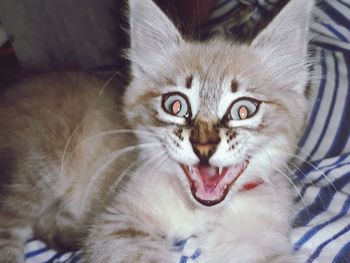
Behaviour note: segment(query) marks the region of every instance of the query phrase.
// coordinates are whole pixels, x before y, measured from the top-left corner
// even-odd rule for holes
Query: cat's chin
[[[207,165],[202,165],[200,164],[192,166],[181,164],[180,165],[186,176],[188,180],[191,190],[191,192],[195,200],[196,200],[201,204],[205,206],[213,206],[218,204],[222,202],[226,197],[230,190],[232,186],[237,180],[243,172],[247,166],[250,161],[246,160],[240,164],[220,168]]]

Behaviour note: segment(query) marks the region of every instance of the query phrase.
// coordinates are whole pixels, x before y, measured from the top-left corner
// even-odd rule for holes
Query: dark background
[[[128,75],[128,62],[123,58],[122,54],[128,46],[128,39],[127,4],[126,0],[0,0],[0,30],[4,29],[9,39],[6,44],[0,47],[0,89],[23,76],[34,75],[48,72],[70,70],[74,69],[87,70],[101,75],[107,79],[118,71],[120,79],[127,81]],[[174,21],[183,34],[199,38],[198,27],[206,21],[212,10],[218,0],[154,0]],[[239,26],[229,33],[235,38],[242,39],[251,37],[267,23],[258,23],[246,28],[243,32]],[[262,14],[265,22],[273,18],[271,13]],[[281,0],[279,6],[283,6],[288,0]],[[238,19],[240,13],[233,15],[232,19]],[[242,10],[246,6],[242,4]]]
[[[2,26],[9,38],[0,55],[0,85],[4,86],[22,76],[73,69],[88,70],[108,76],[116,71],[127,72],[128,63],[122,56],[123,52],[128,46],[128,36],[126,32],[128,27],[127,18],[127,5],[125,0],[0,0],[0,18]],[[166,0],[155,0],[176,22],[182,31],[187,33],[208,16],[216,0],[208,0],[204,1],[196,0],[180,0],[176,1]],[[8,52],[12,47],[14,52]]]

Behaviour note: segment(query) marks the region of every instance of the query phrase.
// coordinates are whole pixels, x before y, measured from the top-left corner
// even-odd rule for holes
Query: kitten
[[[249,44],[238,45],[222,38],[216,38],[204,43],[191,42],[184,39],[173,24],[151,0],[129,0],[131,47],[129,51],[132,79],[124,94],[123,111],[132,129],[128,129],[119,104],[112,91],[105,89],[100,93],[103,83],[90,76],[78,74],[51,75],[26,82],[10,90],[1,101],[0,124],[0,162],[2,169],[0,184],[0,262],[23,263],[23,243],[31,232],[51,244],[65,248],[83,248],[83,262],[105,263],[128,262],[179,262],[181,255],[174,245],[178,241],[192,237],[195,247],[202,252],[197,262],[266,262],[296,262],[288,238],[290,225],[291,199],[290,179],[286,175],[286,166],[300,135],[305,116],[306,104],[304,89],[308,79],[307,68],[307,34],[313,1],[292,0],[270,24]]]

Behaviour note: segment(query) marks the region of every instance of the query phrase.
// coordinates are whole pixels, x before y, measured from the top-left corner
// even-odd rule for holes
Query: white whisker
[[[81,210],[82,212],[85,208],[86,203],[88,194],[91,192],[91,188],[95,185],[96,185],[96,181],[97,179],[100,175],[112,162],[116,160],[120,157],[125,154],[133,151],[157,146],[162,145],[159,143],[144,143],[146,144],[142,144],[130,146],[116,151],[109,154],[106,161],[94,174],[91,178],[88,185],[85,190],[83,195],[82,202]]]
[[[63,172],[65,163],[69,161],[74,152],[80,147],[89,142],[102,137],[105,136],[121,134],[141,134],[159,139],[161,137],[159,137],[153,133],[145,130],[127,129],[109,130],[103,131],[88,137],[78,144],[73,148],[66,159],[65,161],[65,159],[68,148],[69,145],[76,131],[80,126],[77,126],[71,135],[68,140],[61,159],[61,166],[59,174],[61,175]],[[79,124],[82,125],[83,123]]]
[[[67,152],[69,146],[74,136],[77,131],[84,123],[84,121],[83,121],[75,127],[68,139],[62,154],[61,161],[60,169],[59,173],[59,177],[61,177],[64,171],[65,160],[65,156]]]
[[[277,200],[276,193],[270,180],[265,174],[266,173],[262,173],[263,177],[264,177],[263,180],[267,182],[270,187],[271,188],[274,200],[274,210],[277,211],[277,202],[278,204]],[[262,148],[265,152],[269,159],[271,169],[273,169],[272,160],[270,156],[267,151],[263,148]]]
[[[300,169],[295,165],[291,162],[289,161],[287,162],[297,170],[302,173],[303,173],[301,169]],[[307,177],[305,177],[307,181],[307,183],[315,187],[316,187],[312,180]],[[324,209],[325,207],[325,205],[322,198],[320,200],[323,207]],[[293,172],[288,165],[285,165],[285,167],[291,170],[291,172]]]
[[[110,188],[110,190],[112,190],[116,188],[120,183],[124,177],[128,174],[131,174],[137,176],[138,174],[130,170],[130,169],[135,163],[140,162],[141,162],[141,160],[137,160],[131,163],[122,173],[113,184]],[[151,163],[156,159],[162,155],[163,155],[163,152],[161,150],[160,152],[156,154],[150,158],[143,158],[147,160],[147,161],[142,164],[142,165],[137,168],[140,169],[146,166]]]
[[[292,153],[289,153],[291,157],[295,158],[301,161],[306,163],[311,166],[314,170],[318,171],[321,175],[322,176],[327,180],[334,189],[336,191],[338,191],[334,184],[333,183],[324,172],[310,162],[304,159],[303,159],[296,155]],[[285,150],[286,149],[283,143],[278,140],[277,138],[272,138],[282,145],[282,148],[283,146]],[[297,147],[295,148],[299,149],[301,148]],[[300,169],[297,170],[301,171]],[[310,157],[309,154],[308,157]],[[286,150],[285,151],[288,153]]]
[[[149,131],[144,130],[128,129],[119,129],[117,130],[109,130],[103,131],[88,137],[89,138],[84,139],[81,144],[83,144],[87,142],[104,136],[120,134],[141,134],[154,137],[156,138],[160,138],[160,137]]]
[[[289,176],[282,171],[277,167],[271,164],[273,169],[281,174],[284,178],[288,180],[290,184],[291,184],[298,195],[301,199],[306,210],[309,218],[311,218],[311,216],[306,202],[298,189],[298,188],[295,184],[289,177]]]
[[[154,166],[150,172],[152,174],[159,168],[163,165],[164,161],[169,157],[165,154]],[[154,176],[153,178],[155,181],[156,177],[156,176]],[[165,153],[161,152],[162,155]]]
[[[98,97],[101,96],[104,90],[110,83],[119,73],[117,70],[110,78],[109,76],[109,78],[103,86],[100,91],[98,95]]]

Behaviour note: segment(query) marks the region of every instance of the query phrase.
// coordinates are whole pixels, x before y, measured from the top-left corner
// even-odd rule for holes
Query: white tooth
[[[223,167],[219,166],[219,173],[221,176],[223,169]]]

